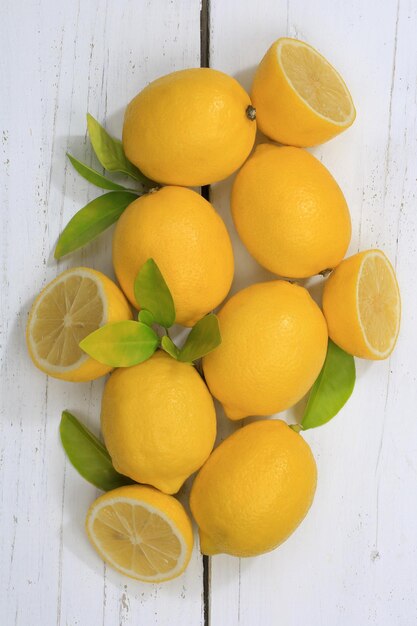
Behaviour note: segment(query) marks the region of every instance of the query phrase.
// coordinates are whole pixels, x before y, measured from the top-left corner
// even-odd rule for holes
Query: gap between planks
[[[200,19],[200,67],[210,67],[210,0],[201,0]],[[204,622],[204,626],[210,626],[210,558],[204,554],[202,558],[203,564],[203,600]],[[201,194],[206,200],[210,201],[210,186],[206,185],[201,188]]]

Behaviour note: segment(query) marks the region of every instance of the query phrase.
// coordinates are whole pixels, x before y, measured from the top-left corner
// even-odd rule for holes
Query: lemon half
[[[348,128],[354,121],[356,113],[352,98],[341,76],[319,52],[305,42],[290,38],[280,38],[271,47],[262,60],[256,72],[252,89],[252,99],[256,110],[258,126],[265,135],[281,143],[302,147],[311,146],[325,142]]]
[[[119,488],[109,492],[98,498],[91,506],[87,514],[86,525],[87,534],[92,544],[102,558],[121,573],[136,579],[149,582],[160,582],[171,579],[181,574],[185,569],[191,556],[193,544],[193,533],[190,519],[181,504],[173,497],[159,492],[151,487],[139,485],[132,485]]]
[[[379,250],[367,250],[345,259],[332,273],[325,285],[323,296],[323,311],[327,321],[330,338],[347,352],[359,357],[376,360],[387,358],[395,348],[400,326],[401,310],[400,293],[394,270],[385,254]]]
[[[112,368],[96,361],[84,353],[79,346],[79,342],[92,332],[104,324],[110,322],[131,319],[132,315],[127,301],[118,287],[105,275],[90,268],[78,267],[64,272],[44,288],[35,301],[30,312],[26,336],[29,353],[35,365],[50,376],[70,381],[79,382],[93,380],[109,372]]]

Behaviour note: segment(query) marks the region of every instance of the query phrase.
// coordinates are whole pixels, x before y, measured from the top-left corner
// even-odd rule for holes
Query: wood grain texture
[[[0,57],[1,95],[0,126],[2,157],[1,180],[1,331],[0,498],[0,623],[4,626],[99,625],[130,624],[200,624],[203,620],[202,591],[202,560],[196,549],[186,575],[166,585],[149,585],[131,581],[106,568],[87,542],[83,527],[85,512],[98,492],[82,480],[66,461],[59,441],[58,428],[61,410],[67,407],[97,431],[102,381],[78,385],[48,379],[31,365],[25,347],[24,332],[28,309],[37,291],[58,273],[69,266],[88,264],[111,275],[110,233],[59,263],[54,262],[53,251],[60,230],[73,214],[100,191],[83,181],[72,169],[64,156],[67,149],[82,160],[93,161],[86,135],[86,116],[87,109],[120,138],[123,112],[127,102],[150,80],[176,69],[200,64],[199,3],[185,0],[163,3],[128,0],[116,3],[99,0],[56,2],[49,0],[7,1],[2,3],[0,26]]]
[[[352,214],[353,232],[350,253],[376,246],[387,252],[398,272],[403,302],[402,331],[396,351],[386,363],[357,362],[358,381],[352,398],[334,421],[305,435],[318,461],[319,481],[316,498],[310,514],[293,536],[274,552],[257,558],[240,560],[225,556],[211,558],[211,623],[247,626],[351,625],[412,626],[417,620],[417,539],[415,528],[417,509],[415,452],[417,439],[416,404],[417,299],[415,287],[417,214],[415,210],[417,170],[416,96],[417,54],[417,5],[411,1],[362,2],[287,0],[268,0],[261,3],[212,0],[210,64],[237,77],[249,90],[254,69],[270,44],[280,36],[288,35],[303,39],[315,46],[341,71],[352,93],[359,114],[352,129],[313,151],[333,173],[346,195]],[[234,289],[269,276],[257,267],[234,235],[237,266]],[[229,210],[230,181],[213,186],[210,197],[233,231]],[[285,415],[289,422],[301,414],[303,402]],[[320,298],[320,284],[310,280],[315,295]],[[232,429],[231,424],[224,426],[223,436]]]

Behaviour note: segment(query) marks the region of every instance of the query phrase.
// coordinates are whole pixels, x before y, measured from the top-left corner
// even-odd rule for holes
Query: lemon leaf
[[[129,367],[140,363],[151,357],[159,345],[159,338],[153,329],[141,322],[136,322],[132,320],[127,320],[107,324],[91,333],[80,342],[80,347],[90,356],[100,362],[113,367]]]
[[[342,408],[351,395],[354,387],[356,378],[354,358],[345,352],[329,339],[326,358],[322,369],[311,390],[306,408],[301,423],[302,429],[305,430],[319,426],[324,424],[334,417]]]
[[[148,325],[148,326],[152,326],[152,325],[155,321],[152,314],[148,310],[144,309],[142,309],[138,314],[138,321]]]
[[[67,152],[67,156],[76,171],[84,178],[88,181],[100,188],[110,190],[126,190],[126,188],[108,179],[104,176],[92,168],[83,163],[68,153]]]
[[[179,355],[180,351],[178,348],[171,339],[167,336],[163,336],[161,341],[161,345],[162,349],[166,352],[173,358],[177,360]]]
[[[185,362],[192,362],[202,357],[210,352],[220,345],[221,341],[221,337],[218,320],[215,314],[211,313],[202,318],[192,329],[188,336],[186,341],[178,356],[178,360]]]
[[[87,123],[90,139],[95,153],[102,166],[109,171],[117,171],[122,172],[134,179],[149,187],[153,187],[157,184],[148,178],[128,160],[124,152],[122,142],[110,136],[104,128],[89,114],[87,114]]]
[[[71,463],[81,476],[96,487],[105,491],[111,490],[121,486],[134,483],[131,479],[117,472],[114,468],[109,454],[103,443],[74,416],[70,412],[65,410],[62,414],[60,425],[60,435],[63,447]]]
[[[59,238],[55,249],[54,256],[57,259],[79,248],[84,246],[117,221],[120,216],[130,203],[139,196],[134,193],[126,191],[111,191],[93,200],[75,214],[65,227]]]
[[[170,327],[174,324],[176,315],[174,303],[171,293],[167,284],[154,259],[148,259],[141,267],[135,279],[134,286],[134,292],[136,300],[141,309],[145,309],[151,313],[156,323],[166,328]]]

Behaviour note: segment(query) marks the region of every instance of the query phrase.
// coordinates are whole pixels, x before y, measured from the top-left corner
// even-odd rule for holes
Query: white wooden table
[[[121,0],[112,3],[105,0],[2,0],[0,11],[1,259],[0,324],[1,386],[0,447],[0,626],[182,625],[243,626],[411,626],[417,624],[417,299],[416,292],[417,78],[417,3],[413,0],[261,0],[212,0],[202,8],[209,25],[200,38],[200,4],[198,0]],[[119,137],[124,109],[130,98],[153,78],[171,71],[204,63],[233,74],[249,89],[253,70],[272,41],[286,34],[308,40],[333,62],[347,80],[359,113],[353,129],[313,152],[331,169],[347,196],[353,219],[352,253],[369,247],[383,247],[396,266],[403,297],[402,333],[393,358],[383,363],[358,362],[358,381],[351,401],[332,423],[306,435],[318,461],[319,483],[314,506],[300,529],[276,552],[246,561],[220,555],[204,563],[196,547],[189,568],[183,577],[163,585],[148,585],[126,579],[104,566],[90,547],[82,530],[85,512],[97,491],[82,480],[66,461],[57,435],[61,409],[69,408],[97,430],[102,381],[77,386],[47,378],[29,363],[23,333],[30,302],[43,285],[66,267],[85,263],[111,274],[110,233],[58,265],[51,254],[62,225],[98,191],[72,172],[65,158],[66,149],[88,162],[92,155],[86,137],[85,112],[89,111]],[[234,289],[265,276],[236,240],[237,272]],[[211,199],[233,232],[228,209],[229,181],[211,187]],[[220,414],[219,427],[223,436],[232,428]]]

